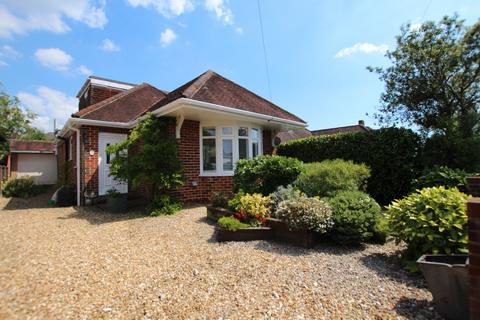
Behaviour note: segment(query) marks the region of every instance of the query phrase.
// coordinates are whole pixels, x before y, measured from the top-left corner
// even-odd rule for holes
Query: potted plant
[[[127,199],[125,195],[117,191],[116,189],[112,188],[107,191],[107,206],[108,210],[115,213],[119,213],[126,212],[127,210]]]
[[[92,192],[88,193],[86,190],[84,194],[85,200],[85,205],[88,206],[92,206],[94,202],[95,194],[96,193]]]
[[[439,313],[447,319],[469,319],[468,276],[468,271],[469,259],[467,254],[457,254],[451,255],[440,254],[436,255],[423,255],[416,261],[426,280],[433,297],[433,300]]]

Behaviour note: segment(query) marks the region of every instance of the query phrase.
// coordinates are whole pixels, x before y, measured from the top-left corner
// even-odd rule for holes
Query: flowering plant
[[[275,217],[287,223],[290,229],[297,230],[310,230],[322,233],[326,232],[333,226],[332,213],[330,206],[326,203],[318,198],[309,198],[304,196],[294,200],[287,200],[280,202],[275,213]]]
[[[260,194],[256,193],[257,194],[245,194],[240,196],[234,207],[235,212],[235,217],[239,220],[250,224],[256,226],[262,225],[270,214],[271,200],[269,196],[265,197]]]

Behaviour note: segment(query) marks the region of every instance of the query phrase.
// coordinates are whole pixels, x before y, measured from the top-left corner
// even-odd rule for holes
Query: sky
[[[439,20],[442,16],[456,13],[471,26],[480,16],[480,0],[474,0],[329,0],[259,0],[261,15],[255,0],[0,0],[0,79],[4,90],[20,99],[22,106],[34,111],[38,116],[33,125],[48,131],[53,130],[53,119],[57,120],[57,128],[62,126],[70,115],[78,109],[76,94],[88,76],[93,75],[133,83],[147,82],[161,89],[170,91],[206,71],[211,69],[297,115],[308,122],[311,130],[356,124],[362,118],[368,126],[376,127],[373,115],[378,107],[383,85],[376,75],[367,71],[366,66],[388,66],[388,61],[384,56],[386,50],[395,49],[395,36],[399,34],[401,25],[409,22],[415,27],[427,20]],[[261,21],[262,21],[266,58],[263,51]]]

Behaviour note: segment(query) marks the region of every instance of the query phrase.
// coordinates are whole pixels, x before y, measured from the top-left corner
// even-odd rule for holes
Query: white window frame
[[[236,164],[239,159],[239,139],[243,139],[247,140],[248,150],[248,158],[252,158],[253,149],[252,146],[252,128],[257,129],[259,134],[258,141],[259,155],[263,155],[263,132],[261,127],[256,125],[242,123],[238,124],[224,123],[220,124],[200,123],[199,134],[199,140],[200,150],[199,154],[200,160],[200,176],[233,176]],[[208,139],[215,139],[216,157],[216,170],[208,171],[203,169],[203,128],[215,128],[216,137],[210,137],[212,138],[204,137]],[[232,139],[233,145],[233,170],[229,171],[223,170],[223,139]],[[248,137],[239,137],[238,132],[239,128],[248,128]],[[233,135],[223,135],[222,129],[227,127],[231,127],[233,131]]]

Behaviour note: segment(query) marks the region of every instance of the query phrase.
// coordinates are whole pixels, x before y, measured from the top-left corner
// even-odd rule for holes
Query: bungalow
[[[109,164],[111,155],[107,154],[106,147],[124,140],[142,117],[149,112],[158,117],[168,117],[173,119],[170,132],[177,138],[179,150],[179,158],[183,165],[185,176],[185,185],[177,189],[172,193],[184,202],[207,201],[214,191],[231,191],[235,164],[237,160],[271,153],[273,149],[273,139],[278,132],[305,128],[307,124],[302,119],[231,81],[212,71],[208,71],[170,92],[158,89],[151,85],[144,83],[138,85],[92,76],[88,78],[77,94],[79,101],[79,110],[71,116],[57,136],[57,147],[59,180],[66,184],[75,185],[78,205],[82,204],[86,195],[100,197],[113,187],[124,193],[129,192],[129,185],[115,180],[109,173]]]

